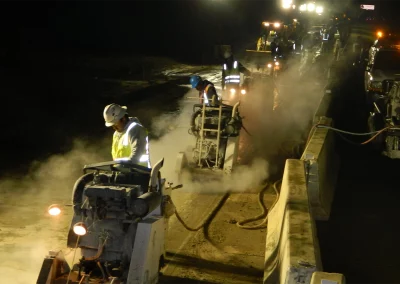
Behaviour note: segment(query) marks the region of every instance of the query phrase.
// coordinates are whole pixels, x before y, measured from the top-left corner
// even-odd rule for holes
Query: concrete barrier
[[[305,167],[305,163],[299,160],[287,159],[279,199],[276,205],[269,213],[266,246],[263,283],[288,283],[310,283],[312,275],[315,271],[321,270],[321,265],[319,248],[316,233],[315,223],[310,212],[306,182]]]
[[[321,118],[327,116],[329,117],[329,114],[331,114],[332,99],[333,97],[334,91],[332,86],[327,85],[324,89],[324,94],[321,99],[318,106],[316,111],[314,114],[313,119],[313,123],[314,125],[320,122]]]
[[[334,134],[332,131],[325,128],[316,128],[312,133],[311,137],[300,159],[306,163],[307,182],[308,194],[311,206],[311,211],[315,220],[328,220],[331,212],[331,204],[333,200],[339,166],[339,160],[338,156],[335,152],[334,138]],[[320,117],[319,123],[330,126],[332,125],[332,119],[325,117]]]
[[[312,284],[346,284],[346,281],[344,275],[336,273],[318,272],[313,273],[311,283]]]

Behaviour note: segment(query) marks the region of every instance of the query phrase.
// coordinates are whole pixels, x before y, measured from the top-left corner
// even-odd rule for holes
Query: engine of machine
[[[82,256],[79,267],[86,273],[96,269],[112,277],[126,277],[128,272],[137,228],[137,221],[155,209],[161,202],[161,194],[154,192],[144,192],[143,188],[149,181],[148,177],[133,173],[95,174],[91,173],[83,176],[76,182],[73,193],[74,216],[73,216],[68,237],[68,248],[80,247]]]

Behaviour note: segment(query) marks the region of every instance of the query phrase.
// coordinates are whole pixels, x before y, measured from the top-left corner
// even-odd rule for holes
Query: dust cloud
[[[275,81],[265,79],[254,81],[251,89],[242,106],[243,122],[250,135],[244,136],[251,148],[250,151],[246,151],[246,155],[261,157],[269,162],[269,170],[271,175],[279,174],[283,169],[286,158],[300,158],[309,132],[312,126],[313,117],[324,94],[324,88],[327,82],[327,67],[331,62],[325,57],[318,61],[315,56],[318,52],[318,47],[303,51],[303,57],[296,59],[291,59],[287,62],[280,63],[286,65]],[[250,57],[249,65],[245,66],[253,71]]]
[[[262,158],[256,158],[246,161],[246,163],[238,166],[231,175],[216,180],[206,176],[200,181],[196,181],[192,174],[184,172],[179,179],[176,170],[176,164],[179,152],[186,152],[188,160],[192,158],[189,153],[190,149],[194,148],[196,141],[195,137],[188,133],[190,126],[190,119],[193,112],[193,104],[198,103],[197,99],[198,91],[190,90],[180,102],[180,110],[178,116],[174,116],[164,115],[153,120],[152,129],[169,128],[169,132],[159,140],[150,142],[150,147],[152,163],[153,164],[164,157],[164,165],[161,171],[163,176],[168,182],[172,182],[174,185],[183,184],[183,191],[203,193],[219,193],[228,191],[245,191],[260,185],[268,178],[268,162]]]
[[[34,162],[29,172],[25,175],[5,178],[0,181],[0,191],[1,195],[0,204],[0,273],[2,277],[1,283],[26,284],[35,283],[44,257],[52,250],[58,251],[66,248],[67,233],[72,214],[72,208],[65,206],[62,215],[52,218],[47,213],[48,206],[54,203],[66,205],[71,203],[72,188],[75,182],[82,174],[83,165],[109,160],[109,141],[101,141],[95,145],[76,140],[71,151],[67,153],[51,156],[48,160],[41,162]],[[69,251],[65,253],[71,258],[73,254]]]
[[[238,165],[232,174],[221,179],[204,176],[199,179],[189,172],[184,172],[180,177],[180,182],[175,171],[178,153],[183,152],[189,153],[189,148],[195,148],[195,138],[188,133],[193,104],[198,102],[187,98],[197,97],[197,91],[190,90],[180,104],[180,115],[164,115],[153,120],[152,129],[169,129],[168,133],[159,140],[150,142],[151,154],[153,164],[161,158],[165,158],[162,176],[175,185],[182,183],[184,191],[208,193],[219,193],[229,191],[238,192],[251,191],[257,188],[272,176],[277,177],[282,173],[284,161],[288,158],[299,158],[300,151],[296,146],[304,143],[311,125],[313,115],[323,94],[324,81],[319,77],[314,72],[320,72],[315,65],[310,68],[310,62],[299,62],[289,62],[289,67],[282,75],[279,81],[265,80],[254,81],[249,93],[240,97],[230,98],[226,103],[232,105],[240,99],[240,113],[243,119],[243,128],[240,136]],[[299,68],[306,66],[303,77],[299,75]],[[272,110],[275,104],[276,109]]]

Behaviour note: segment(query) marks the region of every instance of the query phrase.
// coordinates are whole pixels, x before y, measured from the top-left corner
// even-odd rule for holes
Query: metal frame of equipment
[[[160,270],[164,264],[165,256],[165,240],[168,229],[168,220],[175,210],[170,197],[172,187],[165,187],[165,179],[161,178],[160,170],[163,165],[163,158],[152,169],[126,162],[106,162],[84,166],[84,174],[75,184],[73,192],[73,200],[74,214],[68,236],[68,248],[80,249],[82,257],[71,268],[68,264],[62,251],[50,251],[44,260],[36,284],[79,284],[83,283],[128,284],[157,283]],[[94,171],[89,174],[85,171]]]
[[[192,160],[188,160],[189,153],[183,152],[178,153],[175,171],[179,178],[186,170],[192,174],[199,175],[215,173],[218,176],[223,173],[230,174],[235,166],[237,160],[239,135],[242,125],[240,115],[238,109],[240,102],[238,102],[233,106],[221,104],[215,106],[209,105],[203,100],[203,104],[194,106],[193,111],[195,113],[195,107],[201,107],[201,117],[197,117],[200,121],[199,127],[195,132],[194,136],[196,136],[195,148],[192,149]],[[216,120],[216,124],[214,124],[214,128],[209,126],[207,121],[211,119]],[[221,151],[224,151],[223,156],[223,160],[221,160]],[[222,139],[226,139],[226,145],[222,143]],[[227,115],[229,112],[229,118]],[[213,133],[216,135],[211,135]]]

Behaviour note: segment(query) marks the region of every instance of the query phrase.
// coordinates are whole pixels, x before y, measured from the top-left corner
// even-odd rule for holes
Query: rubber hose
[[[251,230],[256,230],[264,228],[268,227],[267,226],[266,224],[268,220],[268,213],[266,208],[262,200],[263,194],[266,188],[267,188],[267,184],[259,194],[259,202],[260,206],[262,209],[262,213],[258,215],[255,217],[250,218],[237,222],[236,224],[239,228]],[[273,188],[277,197],[275,199],[269,210],[271,210],[275,206],[279,199],[279,194],[278,185],[281,181],[280,179],[273,184]],[[265,216],[264,220],[260,223],[256,225],[252,226],[244,226],[244,224],[251,222],[253,222]]]
[[[73,189],[72,197],[72,201],[73,205],[80,204],[82,203],[82,197],[83,191],[87,183],[91,182],[94,178],[94,174],[92,173],[87,173],[79,178],[75,183]]]

